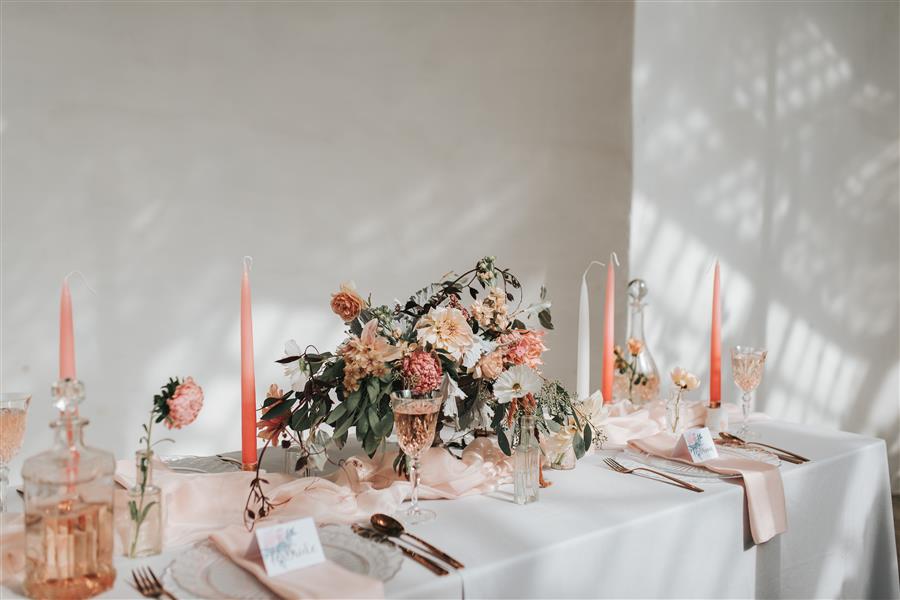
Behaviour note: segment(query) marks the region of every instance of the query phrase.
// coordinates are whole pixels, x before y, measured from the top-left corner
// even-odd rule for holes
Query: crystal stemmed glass
[[[7,490],[9,481],[8,476],[9,472],[8,464],[17,454],[21,446],[24,436],[27,410],[30,402],[31,394],[23,393],[0,393],[0,513],[7,511]]]
[[[391,393],[391,404],[399,446],[409,459],[410,479],[412,486],[410,507],[401,517],[407,524],[416,524],[434,519],[436,515],[433,511],[421,508],[418,502],[419,470],[419,460],[422,453],[431,446],[435,436],[436,426],[443,400],[443,395],[439,390],[425,395],[415,395],[409,389]]]
[[[732,372],[734,381],[742,392],[742,410],[743,420],[737,435],[746,436],[750,434],[748,422],[753,392],[761,383],[767,351],[763,349],[744,346],[734,346],[731,351]]]

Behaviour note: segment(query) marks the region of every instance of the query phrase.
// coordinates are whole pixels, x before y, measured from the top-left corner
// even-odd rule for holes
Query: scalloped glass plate
[[[239,600],[260,600],[272,598],[272,593],[253,576],[220,553],[210,541],[204,541],[190,548],[173,560],[164,573],[164,583],[172,588],[176,596],[211,599],[224,597]],[[398,549],[361,538],[347,526],[329,525],[318,528],[325,555],[330,560],[353,572],[384,581],[391,579],[399,570],[402,565],[403,557]]]
[[[189,473],[222,473],[240,471],[239,465],[226,461],[214,456],[174,455],[160,457],[164,464],[176,472]]]
[[[643,453],[628,447],[621,456],[623,464],[627,467],[646,466],[675,475],[701,480],[724,480],[740,478],[740,475],[719,474],[697,465],[687,464]],[[719,455],[744,458],[761,462],[775,466],[780,466],[781,462],[776,455],[761,449],[751,448],[742,448],[716,445]]]

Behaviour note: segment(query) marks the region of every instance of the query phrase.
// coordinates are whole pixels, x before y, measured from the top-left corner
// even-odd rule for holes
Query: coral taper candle
[[[76,379],[73,323],[71,297],[67,277],[63,282],[60,304],[59,339],[59,379]]]
[[[242,465],[245,470],[255,469],[257,464],[256,433],[256,402],[251,300],[248,262],[245,258],[241,286],[241,429],[242,451]]]
[[[714,275],[712,308],[710,351],[709,408],[719,408],[721,403],[721,324],[720,301],[720,272],[718,260],[716,261]]]
[[[601,388],[604,403],[610,403],[614,400],[612,396],[613,384],[613,376],[615,360],[614,351],[614,317],[615,305],[614,301],[615,289],[615,271],[612,256],[607,266],[607,277],[605,293],[604,316],[603,353]]]

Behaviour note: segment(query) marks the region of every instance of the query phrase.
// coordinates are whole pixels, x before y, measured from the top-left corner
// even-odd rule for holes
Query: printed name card
[[[324,562],[325,558],[314,520],[310,518],[300,519],[271,526],[256,529],[256,539],[264,565],[268,575],[275,576],[286,572]]]
[[[718,457],[717,450],[710,430],[706,427],[689,429],[685,431],[678,443],[676,454],[683,454],[687,452],[694,463],[700,463]]]

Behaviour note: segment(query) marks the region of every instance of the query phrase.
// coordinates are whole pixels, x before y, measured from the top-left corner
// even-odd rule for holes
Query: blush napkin
[[[722,474],[737,474],[742,477],[752,538],[755,544],[764,543],[787,529],[787,523],[784,490],[780,471],[778,467],[750,459],[728,456],[722,456],[699,463],[692,462],[685,447],[678,452],[678,437],[666,431],[646,438],[629,440],[627,445],[640,451],[656,456],[689,464],[697,464],[714,472]]]
[[[221,552],[230,558],[233,562],[253,575],[264,585],[279,597],[284,599],[363,598],[384,598],[383,585],[381,581],[351,572],[330,561],[274,576],[269,576],[266,572],[253,534],[241,526],[229,526],[221,531],[211,534],[209,538]]]

